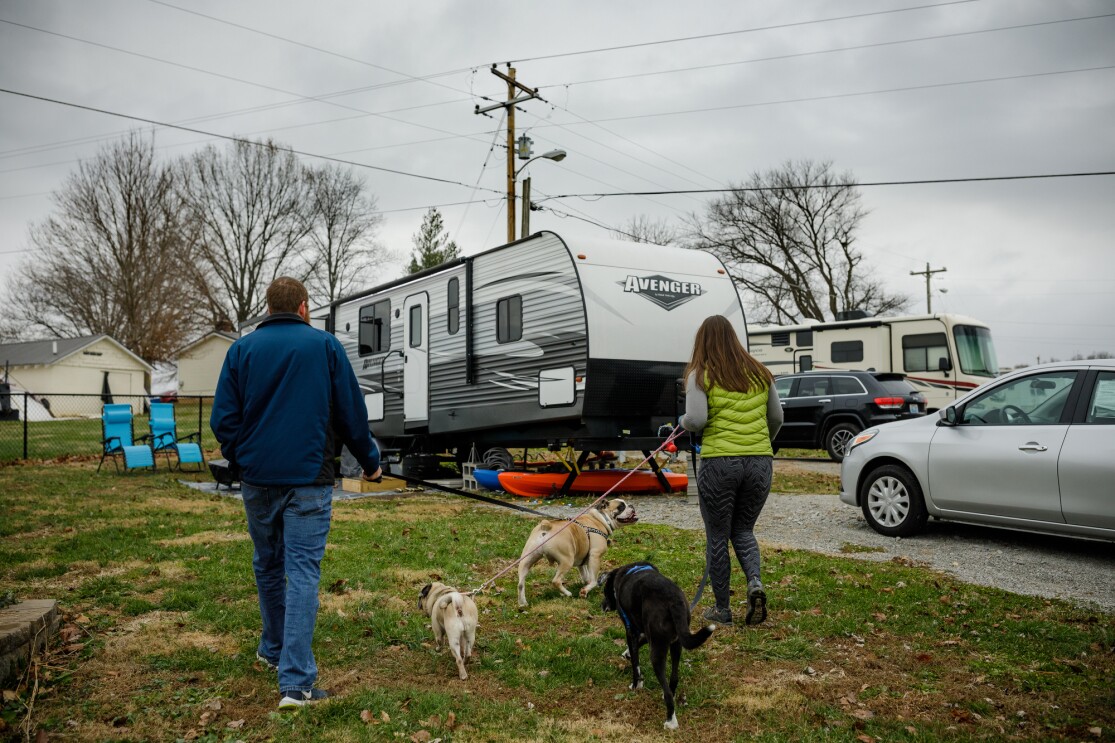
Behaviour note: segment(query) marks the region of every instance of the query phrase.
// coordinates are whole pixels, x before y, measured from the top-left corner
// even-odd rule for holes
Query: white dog
[[[443,639],[447,639],[449,647],[455,659],[461,680],[466,680],[468,676],[465,665],[470,656],[474,644],[478,615],[476,604],[471,597],[439,582],[435,582],[422,587],[417,606],[429,615],[436,645],[439,650]]]

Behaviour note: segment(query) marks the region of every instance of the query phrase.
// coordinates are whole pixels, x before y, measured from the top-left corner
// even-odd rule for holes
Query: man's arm
[[[340,437],[364,470],[365,479],[377,479],[380,475],[380,454],[371,434],[363,393],[341,343],[331,336],[330,351],[333,356],[332,398],[334,407],[334,416]]]
[[[241,416],[241,405],[235,360],[239,356],[234,346],[226,355],[215,391],[210,420],[210,426],[221,448],[222,455],[228,460],[231,466],[235,466],[236,458],[236,444],[238,440],[242,421]]]

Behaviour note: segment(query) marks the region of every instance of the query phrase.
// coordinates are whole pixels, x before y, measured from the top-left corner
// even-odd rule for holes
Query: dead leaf
[[[336,594],[343,594],[348,590],[347,587],[348,580],[343,578],[335,581],[328,588],[329,592]]]
[[[207,711],[202,713],[199,720],[199,725],[203,727],[207,726],[212,720],[214,716],[214,713],[210,711]]]
[[[456,716],[454,712],[450,711],[447,715],[445,726],[448,730],[453,730],[456,726]]]
[[[227,723],[226,727],[230,729],[241,729],[245,723],[245,719],[241,719],[239,720],[231,721]]]
[[[385,723],[390,723],[391,719],[386,711],[381,711],[380,715],[380,719]]]
[[[205,708],[211,710],[216,711],[220,711],[222,708],[222,704],[220,700],[214,699],[205,704]]]
[[[5,689],[2,693],[2,697],[4,702],[10,702],[14,701],[18,698],[18,694],[14,691]]]
[[[431,735],[426,729],[420,729],[413,734],[409,739],[414,743],[428,743],[431,739]]]
[[[90,619],[85,615],[81,613],[74,621],[80,624],[85,624],[90,622]]]
[[[855,718],[862,720],[867,720],[871,719],[876,715],[870,710],[865,708],[863,709],[858,709],[850,713]]]
[[[1101,736],[1103,732],[1102,728],[1097,726],[1092,726],[1094,727],[1089,727],[1088,732],[1096,737]]]
[[[375,718],[373,714],[370,710],[365,709],[360,712],[360,718],[364,723],[369,724],[378,724],[378,722]]]
[[[872,614],[873,618],[881,622],[886,621],[887,618],[885,614],[878,612]]]
[[[869,735],[865,734],[861,734],[857,736],[857,740],[861,741],[863,743],[875,743],[875,738]]]

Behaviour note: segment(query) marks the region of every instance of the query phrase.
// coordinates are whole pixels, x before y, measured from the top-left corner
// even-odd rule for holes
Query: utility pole
[[[927,261],[925,271],[911,271],[909,275],[924,275],[926,282],[927,313],[932,313],[931,298],[931,282],[930,282],[932,274],[940,273],[948,270],[944,267],[937,269],[930,269],[930,265]]]
[[[505,108],[507,116],[507,240],[511,243],[515,238],[516,209],[515,180],[516,171],[514,163],[515,151],[515,105],[538,97],[537,89],[532,89],[516,81],[516,70],[508,64],[508,74],[501,73],[494,63],[489,71],[507,83],[508,96],[506,101],[481,109],[478,104],[475,108],[475,114],[483,114],[498,108]],[[516,98],[516,93],[521,91],[523,95]]]

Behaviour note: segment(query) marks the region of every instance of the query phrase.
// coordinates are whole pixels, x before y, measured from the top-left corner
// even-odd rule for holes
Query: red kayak
[[[646,470],[605,469],[584,471],[578,475],[569,489],[570,493],[604,493],[623,480],[613,492],[620,493],[662,493],[662,487],[654,473]],[[504,491],[520,496],[534,498],[551,496],[559,492],[567,479],[568,472],[540,473],[516,471],[500,471],[498,477],[500,485]],[[687,474],[663,472],[673,492],[684,492],[688,484]]]

